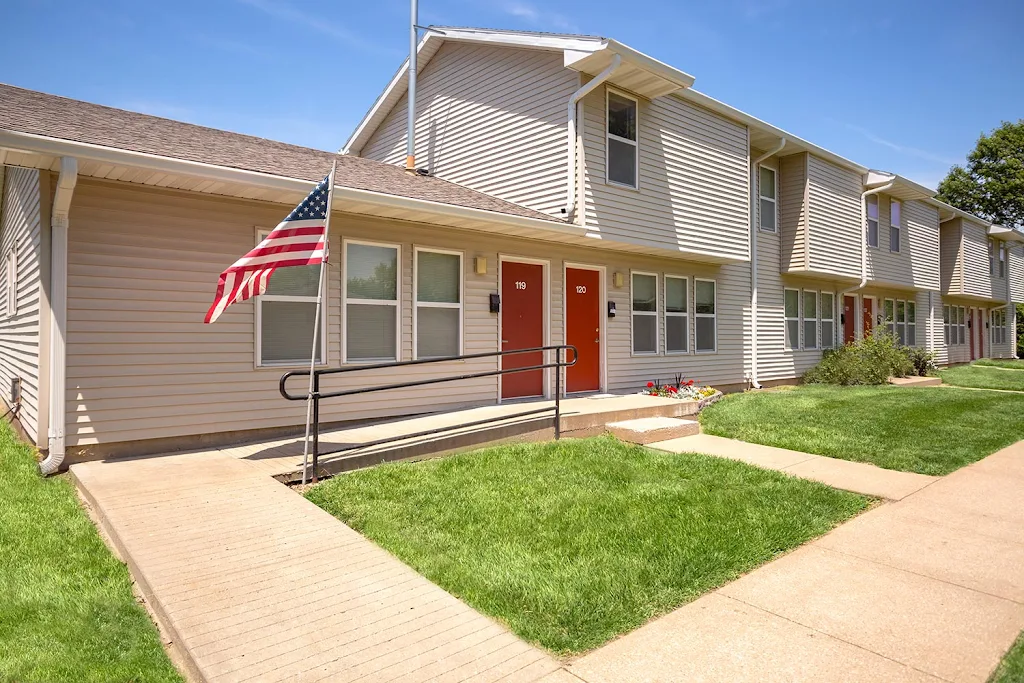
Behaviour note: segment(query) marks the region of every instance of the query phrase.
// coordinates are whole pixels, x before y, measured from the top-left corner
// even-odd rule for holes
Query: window
[[[5,277],[6,307],[6,314],[9,318],[15,316],[17,312],[17,260],[16,251],[12,248],[8,254],[5,261],[6,270]]]
[[[632,350],[634,354],[653,354],[658,352],[657,318],[658,312],[657,289],[657,275],[633,272],[631,276],[632,326]]]
[[[799,348],[799,328],[800,324],[799,311],[799,300],[800,294],[798,290],[786,289],[784,293],[785,337],[785,345],[787,349],[795,350]]]
[[[895,302],[891,299],[885,299],[883,311],[885,328],[889,334],[895,336],[896,332]]]
[[[999,345],[1006,344],[1008,339],[1007,318],[1007,310],[1004,308],[992,311],[990,324],[991,330],[991,345]]]
[[[917,346],[916,323],[916,303],[911,301],[906,301],[906,322],[907,326],[906,339],[906,344],[912,346]]]
[[[638,152],[637,100],[609,90],[607,96],[607,181],[634,188],[638,186],[637,180]]]
[[[820,296],[821,340],[821,346],[824,350],[835,346],[835,301],[833,293],[822,292]]]
[[[890,252],[895,253],[899,253],[901,248],[901,233],[902,221],[901,210],[902,206],[900,201],[895,199],[890,199]]]
[[[998,249],[999,256],[998,273],[998,277],[1002,278],[1006,278],[1007,248],[1005,242],[1000,242]]]
[[[867,204],[866,208],[867,214],[867,244],[871,247],[878,247],[878,219],[879,211],[877,195],[869,195],[866,200]]]
[[[319,265],[278,268],[270,278],[265,294],[255,297],[257,338],[256,342],[257,364],[261,366],[308,364],[310,362],[316,321],[316,300],[321,272]],[[321,312],[321,319],[318,326],[319,341],[316,358],[318,364],[324,364],[325,344],[325,306]],[[257,242],[261,242],[270,232],[261,230],[257,235]]]
[[[907,338],[906,302],[902,300],[898,300],[896,303],[896,320],[897,336],[901,345],[907,345]]]
[[[817,292],[811,291],[803,291],[803,321],[804,349],[812,350],[818,348],[817,334],[818,302]]]
[[[684,353],[688,351],[688,278],[665,275],[665,319],[666,353]]]
[[[966,344],[966,333],[967,329],[966,322],[966,307],[957,307],[958,343],[960,345]]]
[[[344,325],[344,362],[398,361],[398,340],[399,310],[398,269],[400,261],[400,247],[393,245],[345,241],[344,245],[345,257],[344,302],[345,306]]]
[[[996,243],[994,239],[989,239],[988,244],[989,273],[993,277],[996,273]]]
[[[699,353],[704,352],[715,352],[717,348],[716,307],[716,281],[695,279],[695,351]]]
[[[759,170],[759,195],[760,199],[759,210],[759,223],[761,231],[776,232],[777,226],[777,194],[776,173],[773,169],[761,166]]]
[[[457,252],[423,249],[415,249],[415,317],[414,326],[416,339],[415,358],[435,358],[460,355],[462,347],[462,297],[463,283],[462,254]]]
[[[951,320],[950,315],[951,315],[950,311],[951,307],[947,305],[943,307],[944,338],[944,342],[947,346],[951,344],[950,330]]]

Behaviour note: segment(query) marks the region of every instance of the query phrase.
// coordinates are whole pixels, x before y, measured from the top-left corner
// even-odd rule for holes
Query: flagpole
[[[307,405],[303,457],[303,471],[302,482],[303,486],[307,483],[308,475],[309,440],[313,405],[314,377],[318,347],[321,346],[319,329],[327,269],[326,269],[329,252],[329,230],[331,214],[333,193],[337,163],[336,157],[332,164],[328,189],[327,208],[324,229],[324,241],[315,311],[313,338],[307,399]],[[317,476],[315,471],[313,475],[314,482]]]

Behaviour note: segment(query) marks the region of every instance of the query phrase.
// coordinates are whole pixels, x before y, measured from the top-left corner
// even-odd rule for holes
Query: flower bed
[[[714,401],[707,401],[716,396],[721,396],[721,392],[710,386],[697,384],[694,379],[687,380],[679,373],[675,378],[675,382],[662,385],[659,380],[649,381],[646,386],[640,393],[644,395],[655,396],[685,400],[694,400],[701,401],[701,406]]]

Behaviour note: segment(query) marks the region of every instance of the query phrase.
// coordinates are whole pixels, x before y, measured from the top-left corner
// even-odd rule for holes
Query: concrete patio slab
[[[651,417],[610,423],[605,426],[611,434],[622,441],[638,444],[646,444],[693,435],[699,433],[699,423],[693,420],[665,417]]]
[[[752,443],[705,434],[691,436],[648,444],[652,448],[678,453],[693,452],[738,460],[764,468],[783,471],[796,476],[821,482],[837,488],[891,500],[899,500],[934,483],[938,478],[925,475],[883,469],[871,464],[854,462]]]
[[[811,545],[798,550],[721,589],[720,593],[948,681],[984,681],[1000,660],[1006,648],[1024,627],[1024,605],[941,581]]]
[[[840,681],[851,683],[872,683],[879,681],[898,683],[937,683],[942,680],[876,654],[718,593],[706,596],[572,663],[569,670],[589,683],[693,682]]]

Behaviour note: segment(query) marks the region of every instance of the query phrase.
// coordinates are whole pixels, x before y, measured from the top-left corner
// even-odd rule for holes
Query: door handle
[[[596,338],[594,342],[595,343],[600,343],[600,339],[598,338]]]
[[[507,339],[502,339],[501,342],[505,344],[509,343]]]

